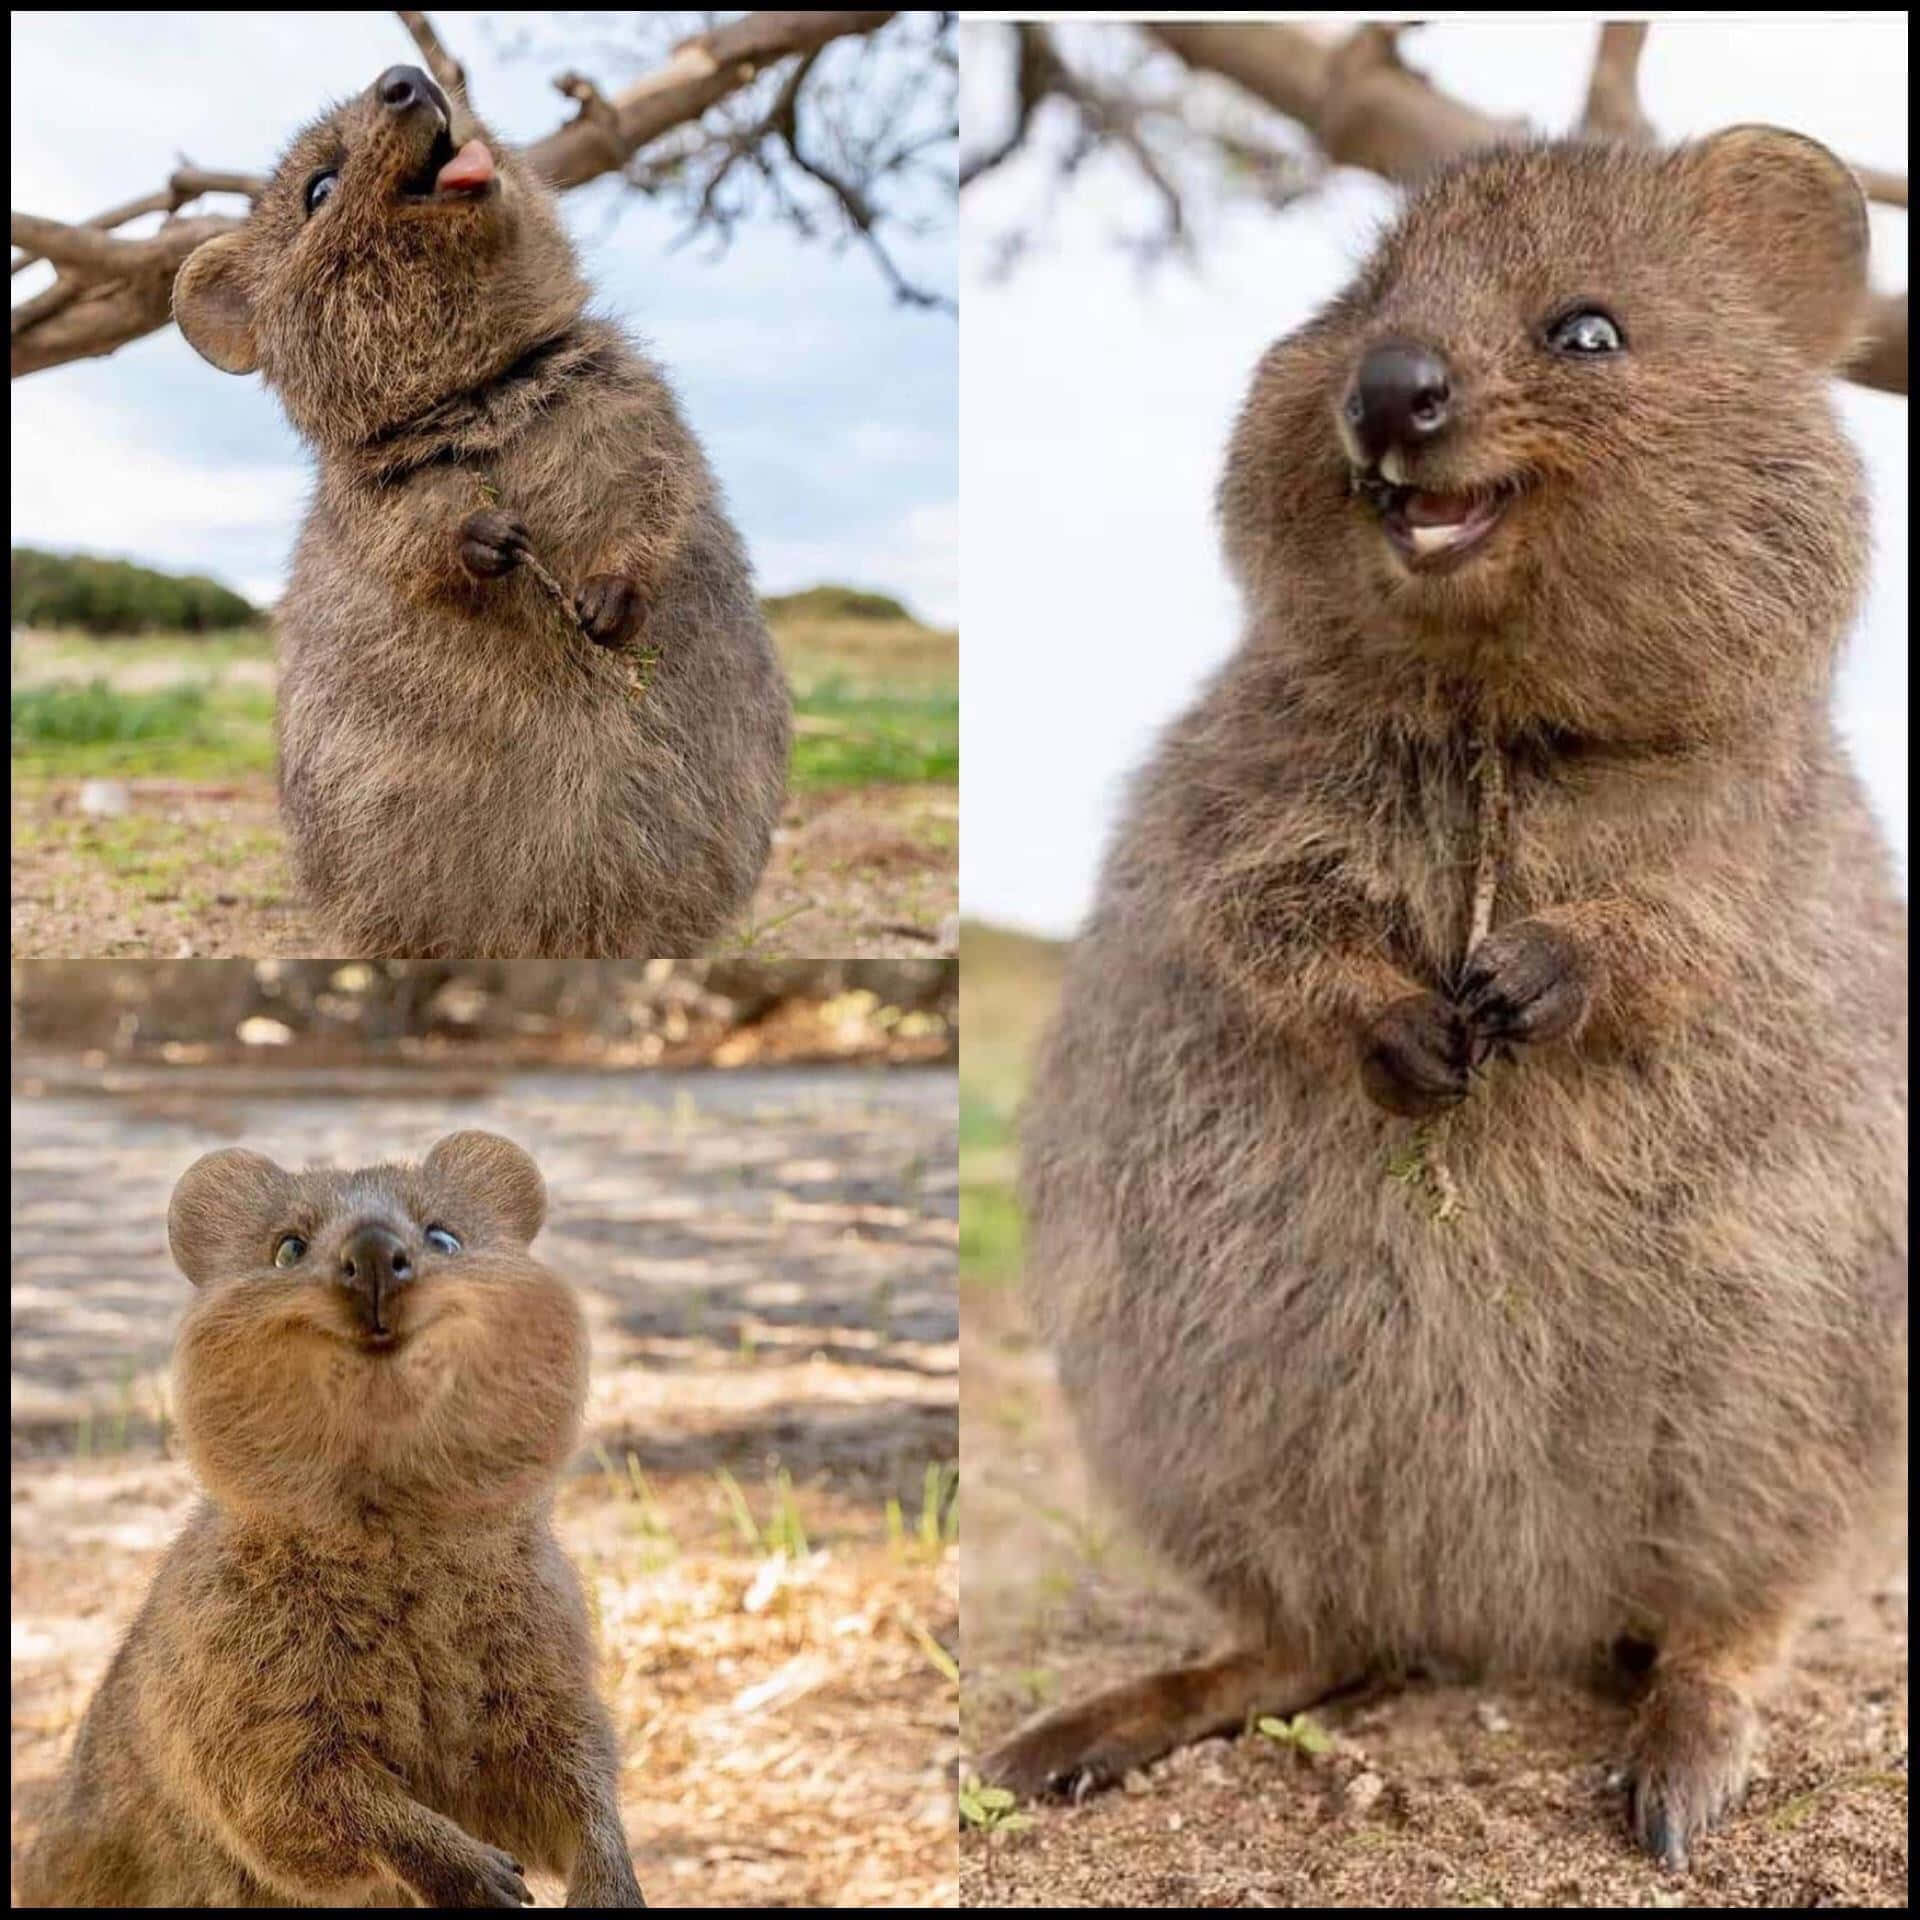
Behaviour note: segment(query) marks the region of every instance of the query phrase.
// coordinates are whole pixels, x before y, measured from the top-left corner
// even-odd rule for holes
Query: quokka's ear
[[[1865,199],[1855,175],[1831,152],[1815,140],[1768,125],[1738,125],[1679,151],[1679,159],[1713,236],[1731,240],[1751,267],[1755,294],[1774,311],[1797,346],[1819,365],[1839,366],[1851,355],[1866,306],[1869,232]]]
[[[227,233],[205,242],[191,253],[175,275],[172,296],[173,314],[182,334],[200,355],[222,370],[236,374],[252,373],[260,366],[251,290],[247,283],[245,234]]]
[[[543,1178],[530,1156],[512,1141],[488,1132],[468,1129],[443,1138],[428,1154],[423,1170],[429,1179],[471,1198],[480,1207],[505,1223],[516,1236],[529,1242],[537,1235],[546,1215],[547,1197]]]
[[[271,1260],[271,1243],[286,1198],[290,1176],[272,1160],[244,1149],[225,1149],[203,1155],[183,1175],[173,1191],[168,1214],[168,1243],[177,1266],[198,1287],[221,1274],[266,1265]]]

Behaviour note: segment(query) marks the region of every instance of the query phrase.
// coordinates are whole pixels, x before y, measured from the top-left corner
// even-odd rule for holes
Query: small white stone
[[[295,1038],[292,1029],[283,1023],[264,1016],[252,1016],[239,1023],[236,1035],[244,1046],[285,1046]]]
[[[122,818],[132,810],[129,789],[120,781],[108,779],[89,779],[81,787],[77,803],[81,813],[96,818]]]
[[[1385,1790],[1385,1780],[1377,1773],[1369,1771],[1356,1775],[1346,1786],[1343,1796],[1350,1811],[1357,1815],[1364,1815],[1378,1801]]]

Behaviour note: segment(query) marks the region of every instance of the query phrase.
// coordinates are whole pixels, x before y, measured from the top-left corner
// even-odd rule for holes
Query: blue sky
[[[711,260],[702,241],[674,251],[679,222],[669,210],[602,180],[563,199],[598,305],[640,335],[667,368],[719,475],[769,593],[835,579],[896,593],[927,619],[951,624],[958,616],[957,327],[951,316],[897,306],[877,271],[857,248],[836,254],[764,222],[740,228],[727,255]],[[182,151],[200,165],[265,171],[292,130],[331,99],[363,89],[385,66],[417,56],[390,12],[12,15],[12,204],[41,215],[77,220],[160,185]],[[110,355],[13,382],[13,541],[127,555],[157,565],[208,571],[257,597],[272,598],[282,584],[311,468],[260,382],[218,374],[169,329]],[[549,132],[573,111],[551,88],[551,75],[570,63],[591,72],[610,94],[646,68],[638,57],[622,69],[593,42],[618,41],[603,24],[570,38],[563,16],[434,12],[436,27],[466,65],[477,110],[502,137],[520,142]],[[943,205],[935,231],[895,246],[909,273],[951,294],[955,277],[955,231]],[[510,60],[500,47],[524,28],[545,51]],[[16,296],[41,284],[39,268],[16,284]]]
[[[1113,241],[1152,217],[1136,173],[1114,162],[1089,163],[1033,257],[1004,281],[989,274],[991,242],[1046,193],[1045,169],[1026,156],[969,193],[960,236],[965,385],[960,451],[966,544],[961,894],[966,913],[1059,936],[1082,920],[1125,778],[1238,639],[1239,611],[1220,559],[1211,499],[1228,433],[1258,355],[1350,280],[1396,197],[1373,176],[1339,169],[1325,189],[1283,212],[1215,208],[1200,266],[1142,277]],[[1705,17],[1656,23],[1641,68],[1645,103],[1661,134],[1678,139],[1742,121],[1769,120],[1820,137],[1853,162],[1907,170],[1907,19],[1888,15]],[[1836,714],[1903,869],[1908,838],[1908,400],[1841,385],[1835,396],[1871,474],[1875,547],[1870,589],[1837,683]],[[1480,17],[1417,30],[1407,58],[1461,98],[1545,130],[1565,129],[1578,117],[1598,27],[1566,16]],[[998,128],[989,63],[968,52],[963,28],[963,113],[969,150]],[[1874,277],[1889,289],[1906,285],[1907,215],[1874,208]],[[1080,22],[1062,31],[1083,36],[1121,31]]]

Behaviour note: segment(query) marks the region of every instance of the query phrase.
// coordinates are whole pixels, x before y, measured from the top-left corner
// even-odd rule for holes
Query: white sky
[[[961,478],[965,526],[962,900],[968,914],[1055,935],[1072,931],[1086,910],[1120,782],[1237,638],[1237,609],[1219,560],[1210,499],[1230,423],[1258,354],[1345,283],[1393,199],[1381,182],[1343,171],[1325,194],[1289,211],[1221,213],[1197,274],[1173,266],[1144,281],[1110,238],[1147,220],[1136,176],[1117,164],[1093,165],[1063,203],[1050,240],[1001,283],[985,271],[986,238],[1032,201],[1039,173],[1022,160],[971,189],[962,222]],[[1907,24],[1905,15],[1665,21],[1654,28],[1642,68],[1644,102],[1662,134],[1679,138],[1740,121],[1771,120],[1819,137],[1856,163],[1907,169]],[[1846,386],[1839,402],[1873,476],[1875,553],[1871,594],[1842,673],[1838,711],[1904,870],[1907,834],[1907,401]],[[1433,26],[1408,37],[1407,56],[1450,92],[1548,131],[1571,125],[1583,96],[1597,27],[1564,18],[1502,16]],[[1875,281],[1906,285],[1906,215],[1874,209]],[[969,151],[990,131],[971,77],[963,106]]]
[[[763,222],[742,229],[724,259],[708,260],[701,244],[673,251],[677,216],[604,180],[562,198],[601,309],[646,337],[676,384],[722,482],[768,593],[834,580],[893,592],[929,620],[950,625],[959,606],[954,322],[950,316],[898,307],[864,253],[834,254]],[[12,205],[48,217],[80,219],[160,186],[182,151],[203,166],[265,171],[294,129],[333,99],[363,90],[385,66],[418,57],[390,12],[241,12],[15,13],[12,17]],[[169,329],[109,356],[36,374],[12,383],[14,542],[120,554],[161,566],[210,572],[260,600],[279,593],[308,483],[308,459],[259,382],[218,374]],[[567,65],[592,73],[610,93],[638,75],[630,16],[435,12],[434,24],[467,66],[480,113],[505,138],[522,141],[547,133],[573,112],[550,82]],[[909,273],[952,292],[955,231],[943,198],[927,235],[896,247]],[[544,50],[509,60],[501,43],[523,33]],[[44,267],[15,282],[16,297],[45,283]]]

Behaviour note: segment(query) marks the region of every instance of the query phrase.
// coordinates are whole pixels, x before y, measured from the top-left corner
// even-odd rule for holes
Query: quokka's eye
[[[442,1254],[457,1254],[461,1249],[461,1242],[451,1231],[436,1225],[425,1229],[424,1238],[429,1247]]]
[[[1553,350],[1562,354],[1589,356],[1616,353],[1624,350],[1624,339],[1616,322],[1602,310],[1588,308],[1570,312],[1552,324],[1547,333],[1547,344]]]
[[[273,1253],[273,1264],[278,1268],[290,1268],[303,1258],[308,1249],[308,1242],[299,1235],[290,1233],[282,1236],[276,1244]]]
[[[338,174],[333,170],[326,170],[315,175],[308,183],[305,198],[306,210],[310,216],[331,196],[337,184]]]

